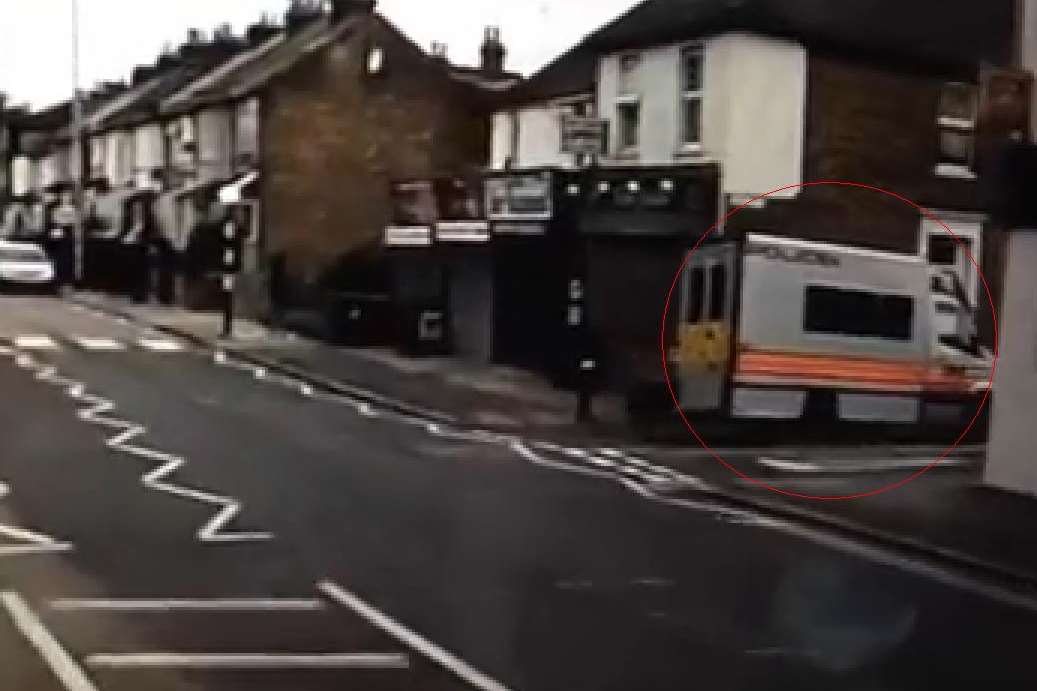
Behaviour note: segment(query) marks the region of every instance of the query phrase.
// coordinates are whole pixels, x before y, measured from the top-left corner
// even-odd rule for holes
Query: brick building
[[[427,54],[375,11],[373,1],[339,0],[289,18],[284,31],[271,36],[232,62],[170,97],[162,106],[163,116],[178,128],[181,140],[188,129],[200,150],[206,129],[223,133],[211,159],[223,162],[208,179],[224,182],[218,193],[252,207],[254,224],[241,291],[252,312],[265,311],[266,286],[273,263],[284,269],[286,293],[300,305],[315,305],[328,289],[367,289],[356,284],[363,269],[376,260],[381,235],[390,213],[388,180],[401,177],[469,173],[484,166],[488,151],[490,99],[516,79],[493,61],[476,69],[453,66],[439,47],[436,54]],[[177,133],[173,134],[171,162],[177,166]]]

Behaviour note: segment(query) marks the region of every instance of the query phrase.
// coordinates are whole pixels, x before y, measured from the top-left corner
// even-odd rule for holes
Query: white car
[[[16,242],[0,240],[0,287],[7,289],[30,289],[52,291],[56,286],[56,274],[54,265],[43,248],[36,244],[27,242]]]

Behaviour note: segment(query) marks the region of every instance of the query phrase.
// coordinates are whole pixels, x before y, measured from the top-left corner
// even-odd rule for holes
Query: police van
[[[739,419],[792,420],[822,416],[848,422],[914,424],[963,424],[974,416],[987,387],[993,357],[975,339],[975,307],[931,277],[925,262],[919,257],[826,243],[749,233],[739,241],[709,242],[690,254],[671,304],[676,308],[674,338],[668,357],[671,380],[681,408],[691,416],[712,414]],[[958,338],[937,337],[936,307],[956,312],[962,325]]]

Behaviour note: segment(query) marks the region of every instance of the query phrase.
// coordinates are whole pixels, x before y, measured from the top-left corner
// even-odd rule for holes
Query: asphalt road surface
[[[450,429],[315,393],[265,372],[214,359],[168,337],[99,316],[56,299],[3,298],[0,306],[0,690],[25,691],[421,689],[479,689],[524,691],[736,689],[907,690],[937,688],[1034,689],[1033,642],[1037,633],[1037,605],[918,563],[786,524],[705,504],[668,502],[662,488],[674,478],[663,463],[579,450]]]

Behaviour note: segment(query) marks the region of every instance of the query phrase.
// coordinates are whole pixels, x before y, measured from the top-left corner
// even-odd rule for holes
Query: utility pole
[[[84,216],[84,179],[86,163],[83,147],[83,127],[84,107],[80,85],[80,56],[79,33],[80,19],[79,0],[72,0],[73,10],[73,52],[74,94],[72,108],[75,160],[77,164],[74,173],[74,204],[76,211],[74,234],[74,283],[81,286],[84,276],[84,251],[85,247]]]

